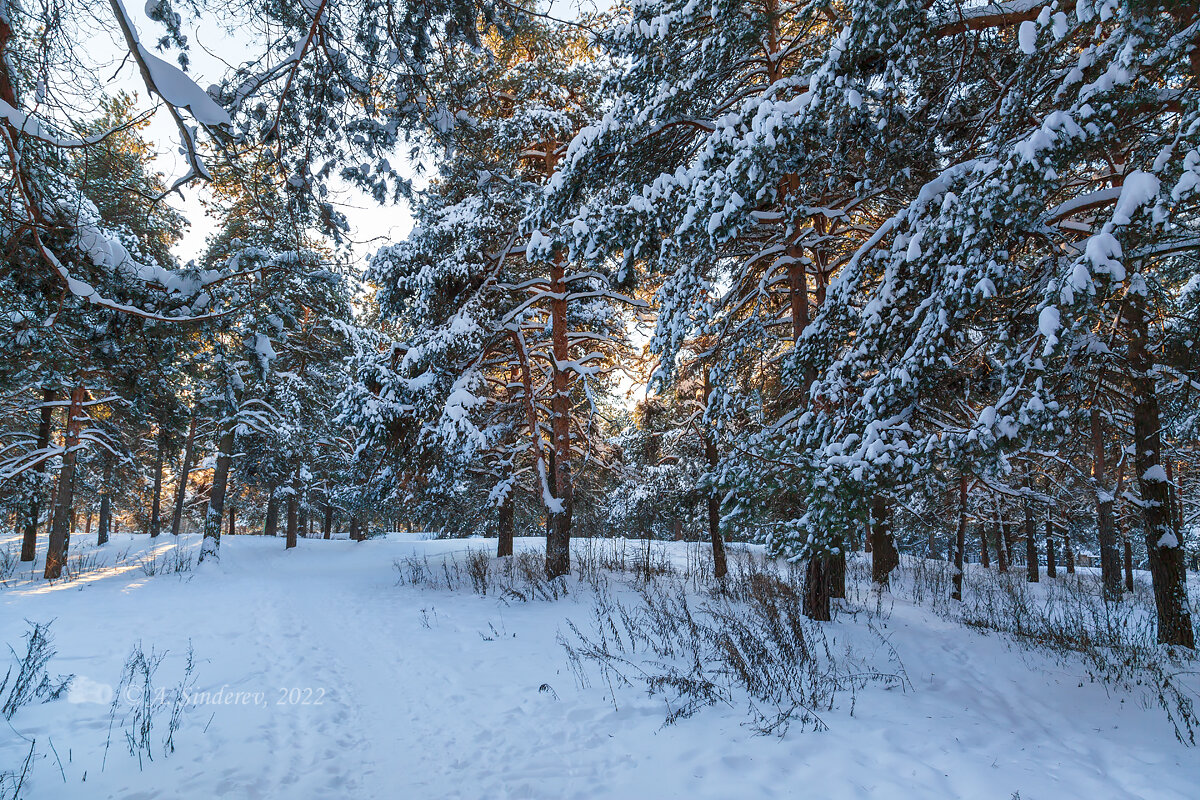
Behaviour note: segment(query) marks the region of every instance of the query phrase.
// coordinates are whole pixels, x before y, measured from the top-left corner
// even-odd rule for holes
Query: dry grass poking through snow
[[[639,542],[584,539],[574,543],[573,574],[552,580],[545,578],[543,557],[534,550],[499,559],[478,548],[436,559],[413,556],[394,563],[401,583],[434,589],[470,591],[507,601],[556,600],[575,594],[589,605],[589,620],[582,625],[570,620],[559,638],[579,685],[587,687],[596,677],[606,684],[615,707],[621,687],[639,687],[665,701],[667,725],[714,704],[746,705],[753,729],[761,733],[785,734],[793,724],[816,731],[827,727],[821,716],[844,699],[852,713],[857,692],[870,682],[904,690],[909,684],[898,655],[871,624],[872,651],[887,653],[884,664],[873,663],[856,649],[802,614],[802,573],[794,567],[739,548],[731,549],[730,574],[719,583],[712,576],[711,558],[703,548],[686,548],[683,561],[673,560],[666,548]]]
[[[551,601],[573,596],[590,606],[586,622],[569,621],[558,639],[581,687],[597,679],[605,683],[615,706],[620,688],[637,686],[665,700],[668,725],[713,704],[745,705],[756,732],[784,734],[792,724],[816,730],[826,727],[821,715],[844,700],[852,713],[860,689],[871,683],[902,690],[910,686],[901,658],[883,633],[895,599],[907,600],[976,632],[1001,634],[1013,647],[1048,654],[1066,667],[1082,667],[1085,679],[1131,695],[1145,707],[1159,706],[1180,742],[1195,744],[1198,664],[1192,654],[1156,643],[1152,593],[1142,583],[1119,604],[1102,600],[1098,576],[1084,572],[1029,585],[1022,567],[1005,574],[971,567],[962,604],[949,599],[953,566],[943,561],[905,556],[885,592],[871,585],[869,556],[852,555],[847,566],[847,600],[835,602],[835,619],[855,623],[865,641],[838,641],[839,629],[816,624],[801,614],[803,572],[794,565],[769,559],[750,549],[731,548],[729,576],[721,583],[712,578],[711,554],[703,547],[687,547],[681,561],[662,545],[626,540],[582,539],[573,543],[573,574],[552,580],[545,578],[542,554],[527,550],[502,559],[476,547],[435,558],[413,556],[394,562],[400,583],[434,589],[473,592],[505,601]],[[882,660],[863,657],[866,651],[886,654]]]
[[[1004,574],[975,565],[968,566],[962,603],[948,599],[954,566],[945,561],[906,556],[891,577],[891,592],[979,632],[1000,634],[1016,647],[1048,654],[1064,666],[1082,666],[1087,680],[1136,695],[1146,707],[1155,704],[1162,709],[1180,742],[1193,745],[1200,722],[1194,701],[1200,696],[1200,674],[1194,652],[1158,644],[1152,588],[1139,580],[1120,602],[1104,601],[1099,574],[1089,570],[1028,583],[1024,565]],[[876,615],[881,614],[884,595],[870,588],[870,557],[856,557],[848,564],[848,595]],[[1200,623],[1200,599],[1192,592],[1193,624]]]

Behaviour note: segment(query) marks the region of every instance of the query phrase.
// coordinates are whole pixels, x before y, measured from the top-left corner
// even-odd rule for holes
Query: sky
[[[405,204],[380,206],[374,199],[352,186],[343,183],[335,203],[351,224],[351,250],[359,267],[364,266],[373,252],[383,245],[403,239],[412,228],[412,213]],[[218,82],[230,67],[257,50],[249,35],[232,34],[214,19],[185,20],[184,28],[190,35],[189,74],[201,88]],[[115,38],[115,26],[105,26],[103,16],[107,9],[99,7],[97,14],[99,25],[87,45],[90,57],[101,63],[107,62],[112,78],[106,86],[110,93],[122,90],[138,93],[139,109],[150,108],[151,100],[132,61],[120,62],[124,52],[124,43]],[[173,251],[183,264],[202,255],[207,238],[215,231],[216,220],[207,216],[201,201],[206,197],[206,190],[201,182],[194,182],[166,201],[181,211],[191,224]],[[185,160],[179,152],[179,138],[172,119],[161,109],[152,118],[145,135],[158,150],[157,166],[170,182],[187,171]],[[610,0],[551,0],[545,11],[552,16],[569,19],[612,5]],[[135,2],[127,2],[126,6],[144,42],[156,41],[163,28],[148,18],[144,8]],[[406,157],[398,154],[391,160],[405,172]],[[175,51],[159,54],[174,63]]]
[[[412,225],[412,215],[406,205],[378,205],[374,199],[352,186],[342,184],[336,202],[351,224],[352,251],[360,268],[380,246],[406,237]],[[256,49],[248,36],[232,35],[216,21],[203,19],[198,21],[185,21],[184,28],[189,32],[190,42],[188,75],[202,88],[218,82],[228,69]],[[106,8],[96,10],[99,24],[87,41],[87,54],[111,79],[106,82],[106,92],[113,93],[123,90],[138,95],[138,110],[146,110],[154,105],[132,60],[121,62],[125,49],[113,28],[103,26]],[[217,221],[207,215],[201,201],[208,196],[203,182],[194,182],[166,199],[168,203],[181,211],[191,224],[173,251],[183,263],[202,255],[207,238],[215,231]],[[165,176],[168,184],[187,171],[185,159],[179,152],[179,135],[169,114],[161,108],[152,118],[143,135],[156,146],[156,166]],[[148,18],[143,7],[130,1],[126,7],[144,43],[155,41],[162,33],[162,27]],[[177,52],[172,50],[158,55],[174,63]],[[406,159],[398,156],[392,162],[402,164]]]

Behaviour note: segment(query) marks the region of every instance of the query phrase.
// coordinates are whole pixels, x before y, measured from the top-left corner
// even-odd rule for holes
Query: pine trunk
[[[708,527],[714,563],[714,577],[721,582],[726,576],[728,571],[725,545],[720,528],[720,500],[717,491],[713,488],[706,499]],[[705,457],[710,470],[715,468],[719,461],[715,431],[709,431],[704,438]],[[710,372],[705,368],[705,407],[707,408],[712,390]]]
[[[162,478],[164,463],[166,433],[161,431],[158,439],[152,495],[152,500],[148,531],[151,538],[155,538],[160,534],[161,524],[161,500]]]
[[[1093,454],[1093,479],[1095,486],[1097,512],[1098,540],[1100,552],[1103,593],[1106,599],[1115,601],[1121,599],[1120,572],[1120,558],[1118,554],[1116,528],[1114,517],[1114,497],[1107,484],[1105,448],[1103,438],[1102,420],[1098,409],[1093,408],[1091,412],[1091,434]]]
[[[21,551],[21,562],[33,562],[36,557],[36,541],[40,510],[40,485],[35,492],[30,504],[30,517],[25,526]],[[41,409],[37,443],[38,451],[48,450],[52,428],[54,407],[50,405],[55,399],[55,392],[50,389],[44,389]],[[37,470],[40,476],[45,473],[49,459],[44,459],[38,466]]]
[[[959,481],[959,517],[956,531],[954,553],[953,587],[951,596],[953,600],[961,601],[963,596],[964,558],[966,543],[968,486],[968,478],[962,474]]]
[[[1135,461],[1144,521],[1144,535],[1158,618],[1158,639],[1160,643],[1195,648],[1195,642],[1187,594],[1185,561],[1180,530],[1176,529],[1171,511],[1170,489],[1162,463],[1159,408],[1156,390],[1156,377],[1147,346],[1148,333],[1142,296],[1131,290],[1128,295],[1127,320],[1129,327],[1128,361],[1131,372]]]
[[[236,507],[231,505],[228,511],[228,524],[227,535],[236,535]]]
[[[53,511],[53,518],[49,536],[44,574],[45,579],[56,579],[60,577],[66,561],[69,544],[70,523],[80,426],[82,421],[82,405],[87,391],[82,384],[74,388],[71,395],[64,441],[64,449]]]
[[[927,541],[925,557],[931,559],[940,559],[940,555],[937,543],[937,530],[931,528],[927,537]]]
[[[810,321],[808,290],[808,274],[806,266],[793,254],[796,261],[788,267],[789,291],[793,329],[793,342],[797,344]],[[807,406],[811,386],[815,379],[815,370],[810,366],[806,366],[802,378],[800,403]]]
[[[827,567],[829,574],[830,597],[838,599],[846,599],[846,558],[845,549],[841,548],[838,553],[827,557]]]
[[[279,503],[275,493],[274,487],[272,489],[268,501],[266,512],[264,527],[264,535],[270,537],[276,537],[278,532]]]
[[[1001,517],[1001,511],[997,506],[997,515],[993,526],[996,543],[996,550],[998,570],[999,574],[1006,574],[1009,569],[1008,549],[1005,540],[1005,527]]]
[[[97,545],[104,545],[109,541],[111,521],[111,492],[112,470],[112,456],[106,456],[104,460],[103,483],[101,491],[101,500],[99,512],[97,539]]]
[[[831,599],[828,557],[814,556],[809,559],[806,575],[802,610],[805,616],[816,621],[831,621]]]
[[[1166,456],[1164,463],[1171,506],[1172,522],[1176,531],[1183,531],[1182,499],[1180,495],[1181,483],[1176,483],[1174,472],[1174,459]]]
[[[225,498],[235,443],[235,432],[233,419],[224,421],[219,437],[209,503],[204,522],[203,539],[198,559],[201,563],[207,558],[219,559],[219,547]]]
[[[1025,534],[1026,554],[1027,582],[1039,582],[1040,578],[1039,559],[1036,538],[1036,524],[1032,504],[1027,501],[1024,508],[1025,518]]]
[[[1064,543],[1064,558],[1066,562],[1067,575],[1074,575],[1076,566],[1075,561],[1076,561],[1071,538],[1069,530],[1065,530],[1063,535]]]
[[[900,562],[890,527],[890,510],[881,494],[876,494],[872,499],[870,540],[872,544],[872,582],[884,587],[889,585],[890,574]]]
[[[559,508],[550,510],[550,527],[546,550],[546,574],[550,579],[570,573],[570,554],[569,550],[573,509],[573,479],[571,467],[570,402],[567,371],[561,367],[571,360],[567,335],[567,288],[563,256],[557,255],[551,265],[551,344],[555,363],[552,375],[551,419],[552,447],[554,454],[554,489]]]
[[[1046,573],[1048,578],[1057,578],[1056,548],[1054,538],[1054,527],[1052,514],[1048,508],[1047,513],[1045,528],[1046,549],[1047,557],[1047,566]]]
[[[297,534],[299,523],[298,515],[301,486],[301,481],[299,468],[297,468],[292,480],[292,490],[288,497],[287,506],[287,524],[285,549],[295,548],[297,544]]]
[[[831,619],[830,607],[832,570],[828,556],[814,556],[809,559],[804,588],[803,611],[808,618],[820,621],[827,621]],[[793,331],[793,342],[797,345],[809,323],[809,304],[806,267],[795,252],[788,251],[794,260],[788,268],[789,290]],[[806,407],[813,376],[811,368],[805,368],[801,388],[801,405]]]
[[[325,512],[323,524],[323,539],[330,540],[331,538],[333,523],[334,511],[332,503],[327,502],[325,508]]]
[[[1131,541],[1127,536],[1123,542],[1123,562],[1125,582],[1125,590],[1131,593],[1134,592],[1135,584],[1134,585],[1132,548]]]
[[[513,555],[514,502],[513,497],[513,491],[511,487],[498,511],[498,534],[497,557],[505,557]]]
[[[980,549],[981,563],[984,569],[990,569],[990,555],[988,546],[986,525],[981,522],[978,525],[978,529]]]
[[[185,501],[188,478],[194,454],[193,450],[197,421],[196,413],[193,413],[189,425],[189,429],[185,444],[184,452],[179,475],[172,521],[172,535],[178,536],[180,532],[183,510]]]

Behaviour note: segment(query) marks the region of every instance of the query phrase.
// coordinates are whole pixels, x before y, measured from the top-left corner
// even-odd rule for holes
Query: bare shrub
[[[4,584],[15,575],[19,567],[19,554],[14,546],[6,546],[0,549],[0,584]]]
[[[1200,723],[1192,697],[1197,693],[1194,653],[1158,644],[1152,596],[1127,595],[1123,603],[1104,600],[1099,576],[1079,574],[1048,582],[1035,593],[1022,576],[979,571],[975,589],[958,615],[963,623],[973,628],[1000,632],[1026,648],[1049,653],[1063,663],[1074,662],[1083,664],[1089,680],[1131,691],[1146,690],[1166,714],[1179,741],[1194,745],[1196,728]]]
[[[164,550],[152,549],[149,555],[138,558],[137,565],[148,578],[160,574],[181,574],[193,572],[195,561],[192,551],[177,545]]]
[[[568,577],[550,579],[545,576],[543,557],[533,552],[520,552],[510,557],[494,558],[485,551],[468,549],[462,558],[456,553],[448,553],[433,563],[428,556],[412,555],[392,562],[398,574],[397,585],[410,585],[434,590],[465,591],[469,590],[481,595],[491,594],[505,601],[557,600],[569,594]]]
[[[558,637],[580,685],[589,685],[588,666],[596,667],[608,686],[615,705],[617,686],[640,684],[652,694],[663,697],[667,705],[666,725],[718,703],[731,705],[744,698],[755,731],[783,736],[793,724],[815,731],[827,727],[820,714],[833,708],[839,696],[848,695],[852,706],[856,691],[869,682],[906,686],[902,669],[889,675],[865,664],[848,648],[840,650],[822,627],[802,614],[802,597],[791,569],[782,572],[773,562],[747,555],[731,573],[731,578],[697,603],[678,576],[637,584],[637,603],[629,605],[616,598],[605,587],[595,593],[588,632],[569,621],[570,634]]]
[[[0,715],[10,721],[19,709],[37,699],[47,702],[59,699],[69,687],[75,675],[61,675],[51,678],[46,668],[56,653],[50,633],[50,623],[35,623],[26,621],[30,628],[25,637],[25,653],[21,656],[10,645],[9,649],[16,664],[9,666],[4,679],[0,681]]]
[[[466,570],[471,582],[474,591],[482,595],[487,595],[491,558],[484,550],[469,550],[466,559]]]
[[[131,756],[137,756],[140,770],[144,765],[144,760],[153,761],[154,744],[153,733],[161,718],[166,716],[166,730],[162,738],[162,751],[165,756],[175,751],[175,735],[182,723],[183,714],[189,707],[187,699],[195,681],[196,660],[190,643],[182,676],[177,684],[169,689],[155,683],[158,672],[167,653],[144,652],[141,642],[136,642],[126,662],[110,708],[108,737],[105,748],[105,763],[114,728],[120,728]]]
[[[31,771],[36,753],[36,739],[32,739],[28,750],[21,764],[13,770],[0,771],[0,800],[20,800],[22,789]]]
[[[949,601],[949,583],[952,567],[940,561],[906,557],[892,575],[891,591],[978,631],[1000,633],[1017,646],[1049,654],[1064,666],[1082,666],[1087,680],[1144,695],[1164,711],[1179,741],[1194,744],[1199,721],[1193,698],[1197,695],[1195,654],[1157,643],[1153,593],[1140,582],[1120,602],[1105,601],[1099,576],[1091,573],[1076,573],[1030,585],[1023,570],[1006,573],[978,568],[969,571],[962,603]]]
[[[93,573],[105,565],[98,552],[88,550],[79,550],[68,557],[64,565],[62,580],[66,582],[74,581],[86,575]]]

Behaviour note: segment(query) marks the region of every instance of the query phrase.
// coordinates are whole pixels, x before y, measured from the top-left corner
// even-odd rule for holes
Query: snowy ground
[[[1042,656],[1011,648],[998,637],[981,636],[906,603],[896,602],[888,629],[913,686],[907,691],[871,686],[859,693],[853,717],[844,705],[826,716],[826,733],[792,731],[783,739],[752,733],[744,709],[719,705],[665,728],[663,701],[618,688],[616,710],[601,680],[579,689],[556,638],[566,618],[587,619],[587,597],[580,592],[563,601],[505,604],[494,597],[398,585],[393,561],[412,553],[440,554],[495,546],[485,541],[422,541],[397,536],[366,542],[301,540],[297,551],[285,552],[280,539],[226,537],[219,566],[189,573],[147,575],[139,565],[148,539],[120,535],[83,577],[51,586],[22,572],[0,588],[0,641],[21,650],[27,621],[50,622],[58,652],[49,671],[78,675],[67,700],[24,707],[0,731],[0,771],[18,769],[34,739],[37,755],[23,798],[488,798],[1015,798],[1196,798],[1200,787],[1200,753],[1177,743],[1161,712],[1132,694],[1110,693]],[[230,702],[198,704],[185,714],[173,755],[161,753],[165,719],[155,719],[153,763],[130,757],[119,722],[111,731],[107,687],[117,687],[126,657],[139,639],[145,649],[168,653],[154,680],[165,689],[180,681],[189,640],[199,662],[193,692],[211,692]],[[856,621],[845,617],[830,627],[854,640]],[[168,535],[157,547],[176,546]]]

